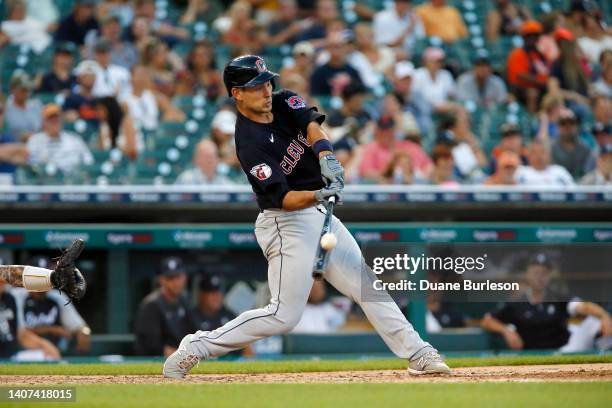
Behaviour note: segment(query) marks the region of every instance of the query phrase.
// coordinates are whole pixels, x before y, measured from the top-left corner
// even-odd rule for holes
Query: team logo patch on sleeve
[[[297,96],[291,96],[290,98],[286,100],[286,101],[290,108],[295,109],[305,108],[306,107],[306,103],[305,102],[301,97]]]
[[[264,163],[253,166],[249,173],[251,174],[259,180],[262,181],[267,179],[271,176],[272,172],[271,168],[267,165],[267,164]]]

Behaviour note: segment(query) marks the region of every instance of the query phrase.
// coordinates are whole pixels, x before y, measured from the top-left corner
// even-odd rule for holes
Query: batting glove
[[[324,156],[319,159],[321,170],[322,178],[326,185],[331,184],[339,178],[344,184],[344,170],[340,162],[339,162],[334,154]]]
[[[333,182],[327,186],[315,192],[315,198],[317,202],[325,202],[328,198],[332,196],[336,196],[336,201],[338,205],[342,202],[343,190],[344,185],[342,180],[339,178],[334,182]]]

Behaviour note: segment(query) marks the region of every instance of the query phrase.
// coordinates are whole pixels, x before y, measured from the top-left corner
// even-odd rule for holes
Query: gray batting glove
[[[344,170],[340,162],[339,162],[334,154],[324,156],[319,159],[321,170],[322,178],[324,182],[328,185],[334,182],[339,178],[342,180],[342,185],[344,182]]]
[[[325,202],[329,197],[333,196],[337,196],[337,204],[342,203],[343,190],[344,184],[338,178],[336,181],[325,187],[315,192],[315,198],[317,202]]]

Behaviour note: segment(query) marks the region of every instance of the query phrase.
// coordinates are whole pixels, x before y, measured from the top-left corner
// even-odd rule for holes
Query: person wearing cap
[[[42,104],[40,100],[36,98],[31,98],[31,94],[34,84],[29,75],[22,71],[15,71],[10,79],[9,85],[11,93],[5,104],[5,122],[6,130],[20,141],[25,141],[34,133],[40,130],[41,126],[41,120]]]
[[[588,172],[592,170],[595,162],[593,153],[587,144],[579,138],[578,129],[578,122],[574,113],[568,109],[562,109],[559,120],[559,138],[552,142],[551,151],[553,163],[563,166],[576,179],[578,179]]]
[[[231,107],[219,109],[213,118],[210,128],[210,139],[216,144],[218,153],[221,159],[222,163],[225,167],[229,166],[229,170],[240,172],[240,165],[237,158],[234,137],[237,118],[235,111]]]
[[[74,71],[76,78],[77,84],[66,98],[63,105],[64,117],[66,121],[73,122],[80,118],[91,124],[97,124],[97,113],[95,107],[95,98],[93,94],[93,88],[96,81],[96,77],[99,70],[98,64],[92,60],[84,60],[79,63]]]
[[[531,19],[530,11],[525,7],[516,3],[511,0],[495,0],[495,7],[489,11],[487,15],[485,33],[486,38],[489,43],[495,43],[499,37],[512,36],[520,34],[520,27],[523,21]]]
[[[99,25],[95,13],[95,7],[98,0],[75,0],[72,12],[61,20],[55,35],[55,42],[70,42],[80,46],[84,46],[85,37],[90,31],[99,30]]]
[[[340,96],[342,90],[348,83],[353,82],[363,86],[362,80],[357,70],[349,64],[348,60],[349,46],[346,37],[340,33],[331,33],[327,38],[327,44],[326,48],[329,54],[329,61],[326,63],[315,68],[310,79],[311,89],[311,93],[316,96]]]
[[[43,75],[37,91],[41,93],[45,93],[49,94],[54,93],[62,93],[66,96],[70,93],[72,89],[76,84],[76,76],[72,73],[73,55],[73,49],[67,44],[60,44],[55,49],[52,62],[51,70]]]
[[[527,156],[527,150],[523,144],[523,136],[520,127],[514,123],[509,122],[501,125],[500,129],[501,137],[500,143],[494,147],[491,153],[491,159],[488,174],[494,174],[498,167],[497,160],[504,151],[509,151],[515,154],[519,159],[519,165],[525,165],[528,163]]]
[[[427,101],[412,92],[413,84],[413,79],[415,68],[412,62],[403,60],[396,63],[393,72],[391,80],[392,88],[392,93],[400,105],[402,110],[412,116],[417,123],[420,135],[429,134],[433,126],[432,115],[432,108]]]
[[[192,166],[180,173],[176,180],[175,184],[180,185],[230,185],[235,183],[223,173],[225,167],[219,155],[217,145],[212,141],[208,139],[204,139],[198,143],[194,149]]]
[[[538,50],[537,46],[539,38],[543,31],[542,26],[539,22],[532,20],[528,20],[523,23],[521,27],[521,34],[523,38],[523,46],[514,48],[508,57],[507,62],[507,79],[512,91],[519,100],[527,106],[528,111],[535,112],[537,108],[538,101],[542,92],[546,89],[550,71],[549,70],[548,62],[542,53]]]
[[[420,18],[412,9],[411,0],[398,0],[393,2],[393,7],[386,8],[379,11],[375,14],[372,23],[372,27],[374,35],[374,42],[379,45],[383,45],[394,48],[403,48],[406,50],[411,50],[417,40],[425,37],[425,30],[422,22]]]
[[[452,43],[468,36],[468,31],[460,12],[455,7],[448,5],[446,0],[432,0],[422,4],[415,9],[417,16],[419,16],[423,23],[426,35],[429,37],[437,37],[448,43]]]
[[[410,156],[414,172],[419,177],[424,178],[429,174],[432,164],[431,160],[419,145],[409,140],[396,140],[396,123],[393,117],[387,114],[383,114],[377,122],[374,134],[374,141],[367,144],[362,147],[362,155],[359,167],[359,174],[362,179],[373,181],[378,181],[389,164],[393,157],[394,153],[401,150],[407,152]]]
[[[557,93],[563,96],[571,109],[579,111],[583,111],[587,108],[588,102],[589,84],[590,70],[584,58],[578,48],[573,34],[568,30],[564,28],[558,28],[554,34],[555,39],[559,47],[560,53],[558,58],[552,64],[550,72],[551,75],[548,84],[549,92]],[[576,106],[577,105],[584,105],[584,107]]]
[[[197,329],[205,331],[211,331],[226,324],[228,322],[234,319],[236,315],[227,309],[224,305],[224,293],[220,277],[215,275],[206,274],[201,277],[198,287],[197,303],[193,311]]]
[[[135,351],[138,355],[155,356],[168,356],[174,352],[185,335],[195,330],[195,324],[191,307],[184,293],[187,282],[187,272],[183,260],[178,257],[169,257],[162,260],[159,269],[159,288],[155,290],[144,298],[140,304],[135,317]]]
[[[495,312],[486,314],[480,324],[484,330],[501,335],[509,348],[514,350],[557,349],[561,352],[578,352],[593,349],[596,335],[612,336],[612,320],[609,314],[600,306],[594,303],[576,300],[555,302],[555,295],[550,288],[554,267],[549,255],[542,253],[536,253],[528,260],[524,278],[527,288],[517,301],[506,303]],[[568,324],[569,317],[587,316],[581,324]]]
[[[63,130],[62,108],[55,103],[46,104],[42,112],[42,118],[43,122],[42,131],[35,134],[30,137],[27,143],[28,154],[29,156],[28,160],[29,164],[37,166],[51,166],[65,173],[74,173],[78,171],[83,164],[90,164],[95,162],[91,152],[82,138],[71,132]]]
[[[348,60],[349,64],[355,68],[366,86],[371,89],[377,89],[384,85],[385,75],[395,64],[395,54],[393,50],[385,45],[374,43],[374,35],[371,25],[365,22],[356,23],[353,28],[355,39],[355,50],[349,55]]]
[[[31,48],[35,53],[40,54],[48,47],[52,40],[47,30],[48,25],[28,16],[25,2],[21,0],[16,1],[6,2],[7,8],[5,18],[0,23],[0,32],[9,39],[11,44]]]
[[[93,96],[98,97],[113,96],[117,96],[121,93],[130,91],[131,85],[131,75],[129,70],[121,66],[112,63],[111,44],[107,39],[102,38],[94,45],[94,56],[98,66],[98,70],[96,74],[96,80],[93,89]]]
[[[139,56],[138,51],[133,44],[122,39],[122,28],[119,16],[111,12],[103,18],[102,17],[100,31],[97,36],[88,36],[86,39],[86,45],[88,53],[88,58],[94,58],[96,44],[101,40],[105,40],[110,44],[111,62],[128,70],[138,62]]]
[[[456,95],[456,84],[450,72],[443,68],[445,53],[441,48],[435,47],[428,47],[423,54],[423,66],[415,70],[412,83],[412,90],[415,94],[415,96],[424,99],[435,113],[447,113],[456,111],[459,106],[451,101]]]
[[[581,178],[579,183],[583,185],[605,185],[609,186],[612,185],[612,143],[608,143],[600,146],[595,169]]]
[[[310,79],[315,65],[315,50],[311,43],[306,41],[296,43],[293,47],[292,52],[293,62],[285,66],[281,69],[280,76],[280,84],[284,87],[290,88],[284,81],[294,75],[298,75],[308,84],[310,83]]]
[[[517,183],[521,185],[557,187],[572,186],[576,183],[569,172],[562,166],[555,164],[551,164],[551,156],[550,149],[547,143],[536,139],[528,145],[528,165],[518,167],[516,174]]]
[[[29,292],[23,288],[14,288],[10,291],[23,309],[24,321],[24,326],[37,335],[48,340],[63,352],[67,351],[73,342],[77,352],[82,353],[89,352],[91,345],[91,331],[87,324],[75,308],[74,304],[69,302],[67,297],[55,290],[43,292]],[[51,269],[52,260],[45,256],[34,256],[28,264],[42,268]]]
[[[501,152],[496,162],[496,172],[486,179],[483,184],[488,186],[499,185],[513,185],[517,184],[515,178],[515,173],[520,164],[520,159],[518,155],[511,151],[507,150]]]
[[[457,80],[457,95],[459,100],[464,103],[470,101],[482,108],[489,108],[507,101],[508,96],[506,86],[503,80],[492,72],[491,65],[489,58],[485,56],[479,56],[473,62],[473,66],[471,70],[461,74]]]

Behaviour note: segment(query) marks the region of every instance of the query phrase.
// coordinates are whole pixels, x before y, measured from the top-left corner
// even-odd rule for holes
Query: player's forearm
[[[318,122],[312,121],[307,127],[307,139],[311,146],[315,147],[315,143],[321,140],[329,140],[329,138],[323,130]],[[319,158],[326,155],[334,153],[330,150],[324,150],[319,153]]]
[[[0,281],[3,281],[13,286],[23,286],[22,278],[24,266],[20,265],[0,265]]]
[[[507,329],[505,324],[499,320],[487,314],[481,321],[481,326],[484,330],[496,333],[503,334]]]
[[[307,208],[315,204],[316,200],[314,191],[289,191],[285,196],[282,203],[283,209],[289,211],[293,211],[302,209]]]
[[[594,303],[590,302],[579,302],[576,308],[576,313],[583,315],[589,315],[594,316],[599,318],[603,318],[610,317],[609,313],[604,309],[600,306]]]
[[[23,287],[30,291],[36,292],[47,291],[53,288],[51,277],[53,271],[49,269],[29,266],[17,265],[0,265],[0,280],[17,287]]]

